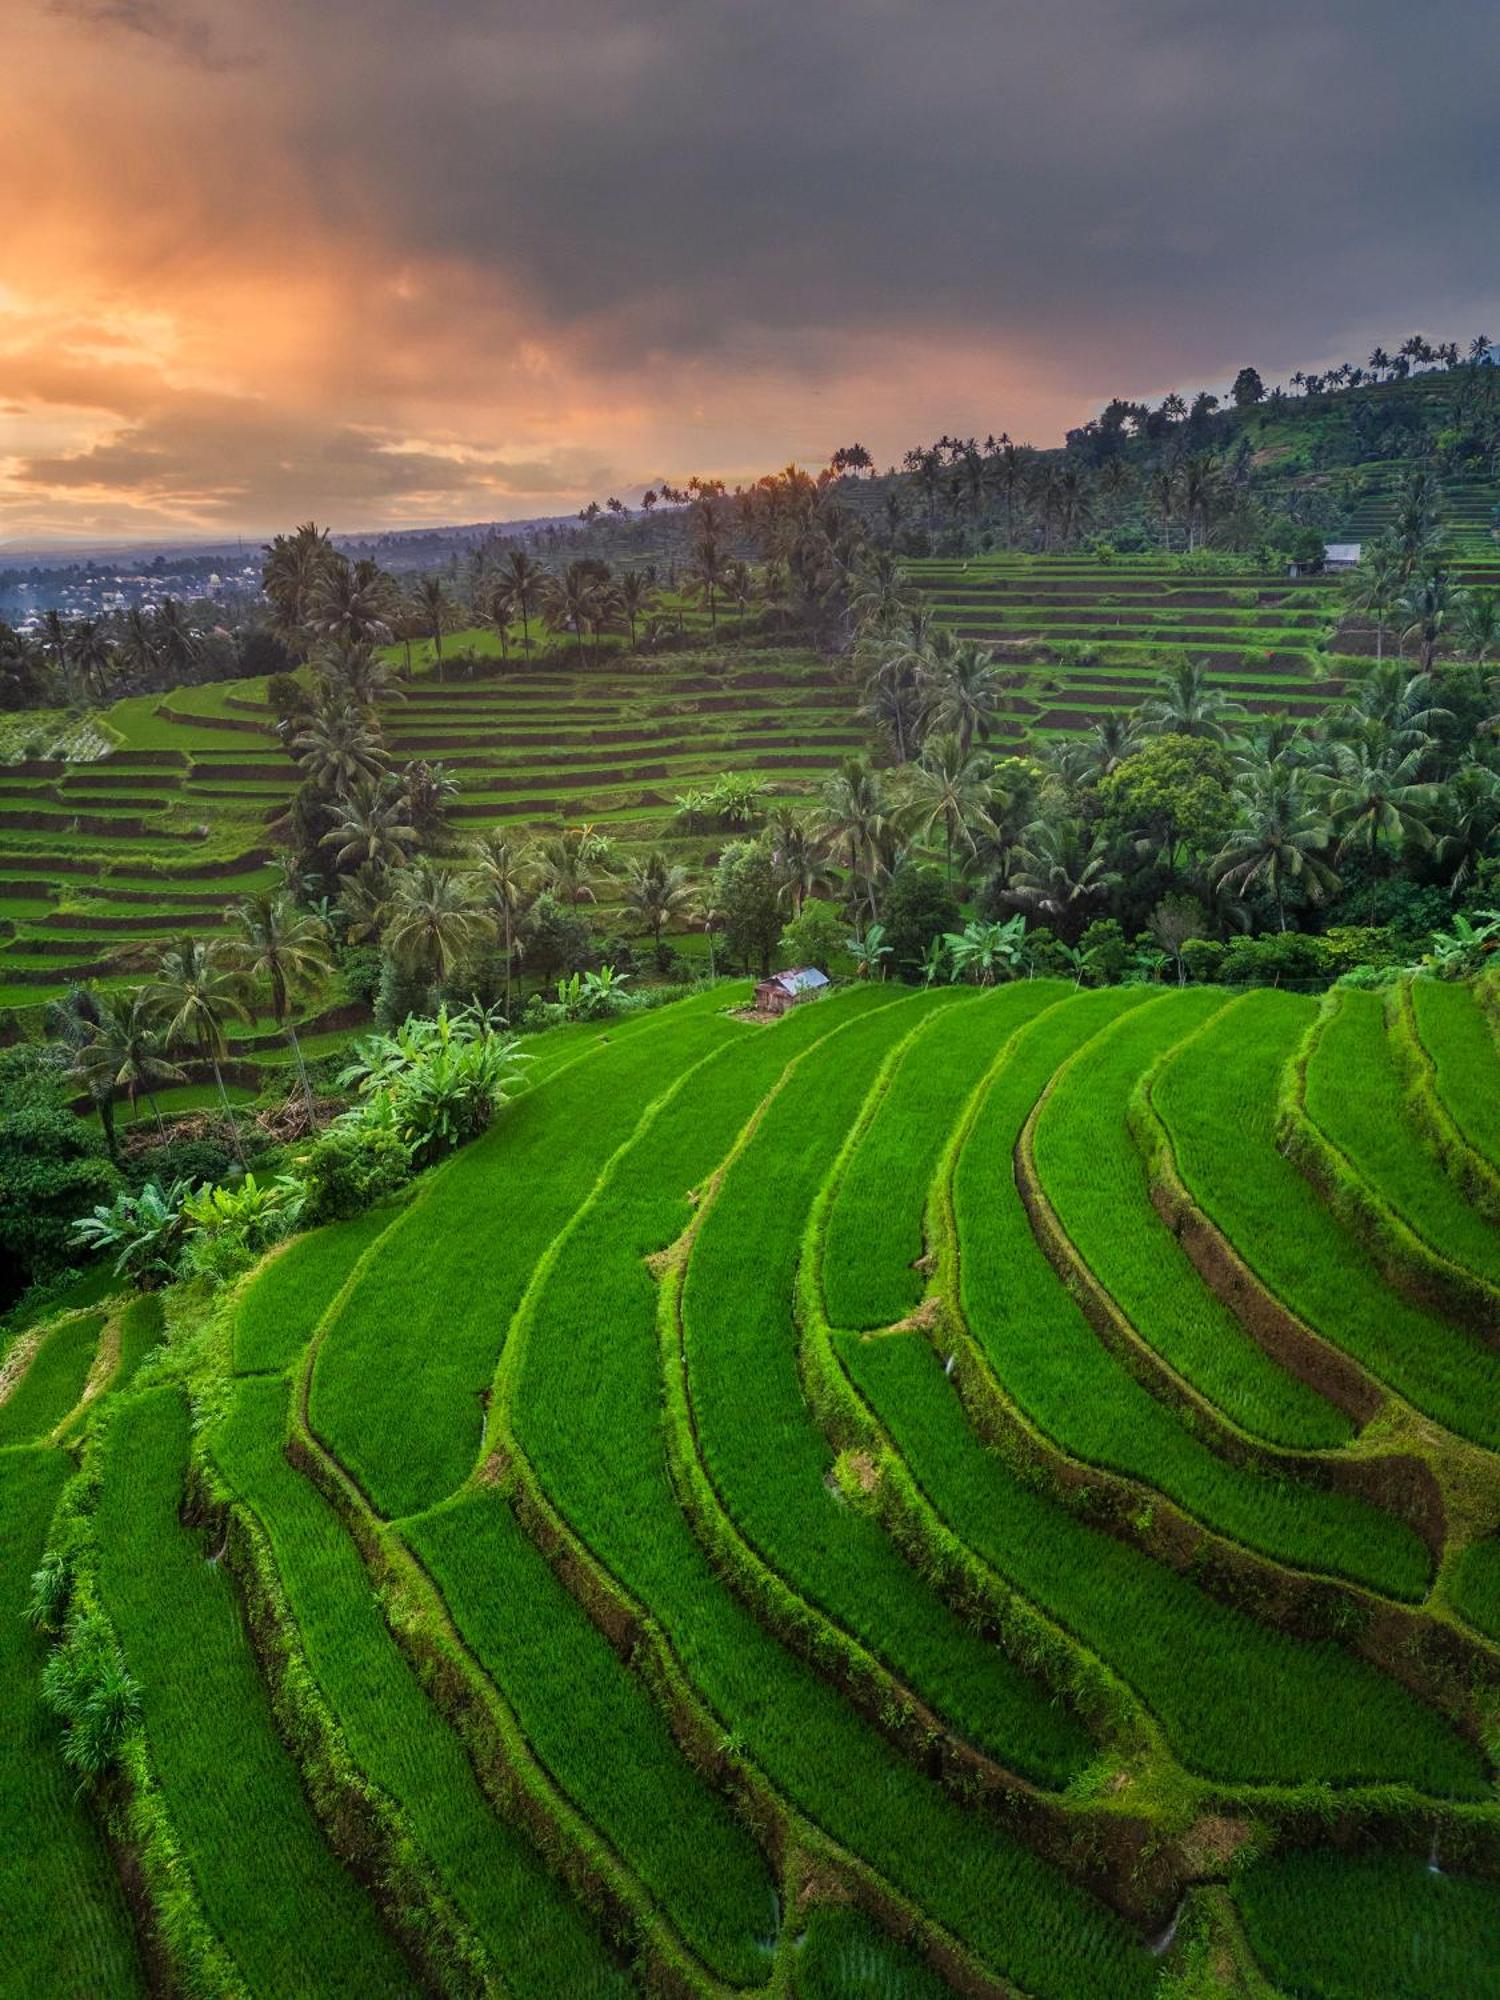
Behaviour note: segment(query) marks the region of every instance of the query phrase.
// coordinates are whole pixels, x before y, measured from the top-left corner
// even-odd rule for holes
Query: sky
[[[1261,0],[531,0],[6,0],[7,146],[0,192],[0,545],[109,536],[258,535],[312,517],[341,529],[527,517],[698,473],[737,480],[862,441],[882,465],[947,430],[1053,443],[1112,394],[1148,397],[1225,382],[1245,362],[1272,378],[1355,358],[1418,330],[1437,340],[1500,331],[1499,11],[1490,0]]]

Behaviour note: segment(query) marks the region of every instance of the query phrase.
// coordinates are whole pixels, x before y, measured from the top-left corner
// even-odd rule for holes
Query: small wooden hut
[[[755,989],[755,1003],[757,1011],[771,1015],[781,1015],[794,1005],[815,996],[830,985],[826,975],[814,967],[797,967],[773,974],[769,979],[759,982]]]

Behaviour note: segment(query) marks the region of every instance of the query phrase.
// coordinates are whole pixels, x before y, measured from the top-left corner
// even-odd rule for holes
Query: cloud
[[[507,502],[506,466],[578,482],[559,504],[589,497],[586,472],[626,485],[666,473],[752,471],[861,437],[886,461],[931,431],[1005,429],[1046,442],[1112,393],[1151,394],[1223,379],[1248,360],[1269,376],[1357,356],[1418,326],[1441,338],[1500,326],[1493,191],[1500,165],[1492,92],[1500,19],[1488,0],[1432,0],[1413,59],[1410,11],[1391,0],[1266,0],[1256,9],[1208,0],[830,0],[713,9],[674,0],[321,0],[25,0],[12,67],[58,83],[15,104],[2,217],[20,309],[0,312],[0,392],[29,410],[0,428],[14,514],[51,466],[57,487],[238,518],[238,508],[425,510]]]
[[[162,0],[47,0],[48,12],[62,19],[77,22],[90,29],[140,38],[192,65],[211,71],[245,66],[245,58],[229,53],[215,29],[185,9]]]
[[[414,520],[491,517],[507,509],[565,506],[573,492],[609,483],[613,469],[595,456],[564,453],[549,457],[521,458],[415,441],[405,436],[285,414],[242,399],[204,395],[180,398],[77,449],[16,456],[7,469],[11,512],[25,496],[50,511],[71,498],[95,512],[122,499],[151,521],[265,529],[309,513],[353,524],[379,522],[393,501]]]

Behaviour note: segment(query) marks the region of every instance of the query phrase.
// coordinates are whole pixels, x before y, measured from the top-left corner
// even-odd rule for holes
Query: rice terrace
[[[1379,7],[869,4],[719,8],[434,0],[16,0],[0,353],[0,2000],[1500,2000],[1500,345],[1493,256],[1500,16],[1457,0],[1400,20]]]

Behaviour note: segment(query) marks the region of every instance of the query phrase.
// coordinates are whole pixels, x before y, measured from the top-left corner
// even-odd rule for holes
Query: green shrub
[[[92,1205],[107,1200],[120,1183],[98,1132],[69,1109],[61,1065],[55,1054],[26,1044],[0,1051],[0,1274],[0,1304],[38,1280],[49,1278],[66,1269],[78,1251],[71,1224]]]
[[[782,928],[777,955],[789,966],[813,965],[827,971],[836,963],[847,964],[845,945],[847,925],[842,915],[832,903],[820,898],[808,897],[799,913]]]
[[[907,865],[897,870],[883,899],[881,916],[891,953],[890,963],[900,978],[910,980],[918,977],[933,939],[961,930],[962,917],[952,889],[935,870]]]
[[[306,1191],[301,1221],[309,1228],[329,1221],[350,1220],[405,1184],[411,1173],[411,1149],[396,1130],[368,1122],[338,1123],[331,1126],[297,1162]]]
[[[186,1235],[183,1269],[221,1282],[247,1267],[268,1247],[297,1227],[305,1194],[301,1181],[288,1174],[262,1185],[252,1171],[238,1183],[203,1188],[182,1203]]]
[[[113,1257],[116,1276],[128,1276],[145,1289],[170,1282],[176,1277],[185,1228],[184,1207],[190,1192],[187,1182],[180,1180],[165,1184],[152,1179],[137,1193],[121,1191],[111,1203],[98,1205],[90,1215],[79,1218],[73,1225],[74,1240],[88,1251]]]
[[[471,1009],[440,1010],[434,1019],[408,1018],[394,1034],[377,1034],[358,1043],[355,1061],[341,1073],[340,1087],[356,1086],[367,1105],[351,1117],[363,1126],[390,1129],[409,1150],[413,1165],[425,1165],[484,1130],[519,1072],[516,1039],[499,1034],[486,1016]]]

